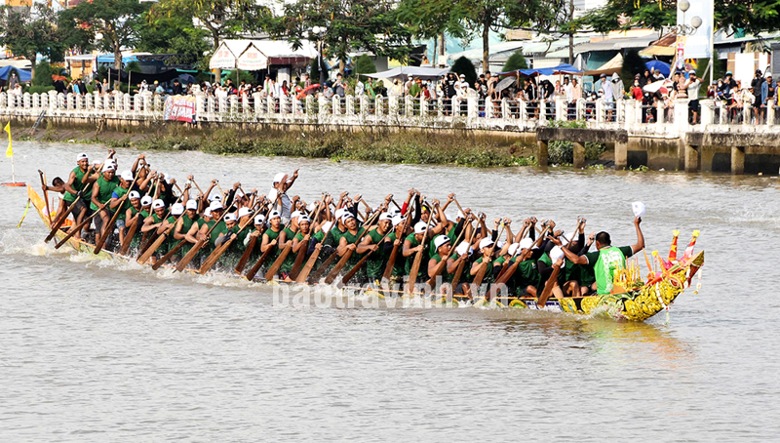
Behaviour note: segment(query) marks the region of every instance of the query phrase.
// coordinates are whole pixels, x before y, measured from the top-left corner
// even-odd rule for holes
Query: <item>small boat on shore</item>
[[[537,305],[536,299],[529,297],[502,296],[488,297],[476,297],[472,300],[456,295],[428,295],[437,292],[424,290],[410,294],[399,288],[367,286],[362,287],[350,286],[339,286],[346,293],[358,293],[383,299],[387,297],[419,297],[427,300],[426,306],[470,306],[486,308],[558,311],[584,316],[596,316],[625,321],[643,321],[668,308],[691,284],[692,280],[704,263],[704,251],[693,254],[693,241],[681,259],[665,261],[659,258],[661,270],[652,272],[645,281],[640,278],[637,266],[619,272],[616,278],[616,285],[624,289],[618,293],[577,297],[551,298],[542,306]],[[28,186],[28,198],[36,209],[44,225],[51,230],[50,216],[54,219],[55,214],[47,214],[47,206],[43,199],[32,187]],[[66,243],[79,253],[94,254],[96,248],[94,244],[70,236]],[[131,260],[133,258],[103,249],[94,256],[103,259]],[[68,219],[54,235],[59,241],[66,237],[72,224]],[[280,284],[274,281],[267,284]],[[480,293],[476,287],[474,293]],[[165,268],[173,268],[169,264]],[[327,285],[332,290],[333,286]]]

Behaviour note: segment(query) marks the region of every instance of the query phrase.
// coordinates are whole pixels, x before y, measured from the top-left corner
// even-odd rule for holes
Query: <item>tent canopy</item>
[[[516,71],[499,72],[497,76],[515,74],[519,73],[519,75],[527,77],[535,75],[557,75],[561,74],[568,75],[582,75],[583,71],[579,70],[570,64],[562,64],[560,65],[546,68],[534,69],[523,69]]]
[[[267,40],[223,40],[215,51],[209,62],[209,69],[241,69],[250,71],[264,69],[271,65],[287,65],[306,64],[318,55],[311,42],[304,41],[301,48],[295,49],[287,41]]]
[[[0,79],[7,81],[10,77],[13,71],[17,72],[17,75],[20,82],[27,82],[31,80],[31,71],[21,69],[10,66],[7,66],[0,68]]]
[[[623,62],[623,57],[619,52],[618,54],[598,68],[594,70],[589,70],[585,72],[586,75],[590,75],[595,76],[602,74],[610,74],[620,72],[622,68]]]
[[[438,79],[449,72],[449,68],[418,67],[412,66],[402,66],[381,72],[369,74],[360,74],[369,77],[381,79],[390,78],[397,79],[411,77],[420,78],[426,80],[433,80]]]
[[[671,72],[671,68],[670,64],[657,60],[651,60],[647,62],[646,61],[645,65],[648,69],[652,71],[658,69],[664,77],[668,77]]]

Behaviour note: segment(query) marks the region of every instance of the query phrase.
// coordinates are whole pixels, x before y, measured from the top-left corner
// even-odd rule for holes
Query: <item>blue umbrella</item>
[[[657,60],[651,60],[647,62],[646,61],[645,65],[651,72],[658,68],[659,72],[666,77],[668,77],[671,71],[670,65],[664,62]]]

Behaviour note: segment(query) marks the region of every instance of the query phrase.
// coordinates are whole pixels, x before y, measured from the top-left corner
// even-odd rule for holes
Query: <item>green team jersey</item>
[[[487,269],[485,273],[484,277],[481,283],[484,284],[493,282],[493,260],[491,260],[487,265]],[[483,263],[483,258],[485,257],[481,257],[475,261],[475,262],[480,264]],[[472,275],[472,280],[475,276],[476,275]]]
[[[442,277],[442,281],[447,283],[451,283],[453,279],[454,275],[447,271],[447,265],[445,265],[442,271],[439,275]],[[431,256],[431,260],[435,260],[437,264],[436,267],[440,264],[443,259],[440,254],[436,253]],[[454,253],[447,258],[453,258],[458,254]]]
[[[323,243],[324,245],[328,246],[337,247],[340,242],[340,238],[343,236],[344,232],[339,229],[338,226],[333,226],[328,232]]]
[[[595,274],[597,286],[597,294],[602,295],[611,293],[613,286],[614,273],[618,269],[626,268],[626,258],[631,257],[633,253],[631,246],[619,247],[609,246],[596,251],[585,254]]]
[[[359,227],[354,234],[349,231],[344,232],[342,236],[346,241],[348,245],[353,244],[357,245],[361,238],[365,232],[365,228]],[[358,254],[355,250],[351,255],[345,267],[347,271],[357,264],[363,254]]]
[[[268,237],[269,242],[274,241],[272,240],[277,240],[281,231],[275,231],[269,227],[263,234]],[[280,252],[278,245],[273,246],[274,251],[270,253],[266,261],[267,264],[272,264],[275,259],[279,256]]]
[[[98,191],[97,200],[101,203],[99,204],[104,204],[109,201],[112,195],[114,190],[119,184],[119,179],[115,177],[110,180],[106,180],[102,174],[95,183],[98,187]],[[91,210],[98,210],[99,208],[93,201],[90,205]]]
[[[381,245],[378,251],[372,253],[366,263],[366,271],[368,276],[371,280],[380,279],[383,273],[387,257]],[[385,236],[377,230],[373,230],[367,234],[371,239],[371,245],[379,244]],[[394,234],[388,234],[387,238]]]
[[[528,259],[521,262],[520,263],[512,277],[511,281],[516,288],[517,295],[522,295],[525,293],[525,289],[529,286],[538,287],[539,285],[540,275],[533,259]],[[510,264],[513,264],[518,258],[514,257],[510,260]]]
[[[423,255],[420,267],[417,278],[419,279],[422,276],[427,276],[427,267],[429,258],[429,255],[424,247],[423,250]],[[416,253],[407,257],[404,269],[406,275],[410,275],[412,266],[416,255]],[[410,248],[414,248],[420,245],[420,242],[416,238],[414,233],[411,233],[404,239],[410,241]]]
[[[78,166],[72,170],[75,176],[74,184],[73,182],[72,187],[76,192],[83,190],[85,186],[82,181],[84,176],[87,174]],[[70,203],[76,200],[76,195],[67,191],[64,193],[63,200]]]

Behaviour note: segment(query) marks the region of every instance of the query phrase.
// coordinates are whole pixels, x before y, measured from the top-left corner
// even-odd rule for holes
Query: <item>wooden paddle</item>
[[[265,278],[267,281],[271,281],[283,264],[292,248],[292,239],[290,239],[289,243],[282,249],[279,255],[269,268],[265,274]],[[295,232],[294,230],[294,235],[297,234],[297,227]],[[274,245],[271,249],[278,246]]]
[[[295,280],[296,283],[306,283],[307,280],[315,264],[320,253],[322,246],[321,242],[315,245],[315,249],[307,260],[305,265],[296,277]]]
[[[200,275],[209,271],[216,263],[235,240],[240,232],[252,223],[252,221],[259,210],[249,216],[250,217],[245,225],[239,225],[239,230],[235,234],[231,234],[229,238],[221,245],[214,250],[204,262],[199,270]]]
[[[431,213],[428,221],[426,225],[426,229],[423,234],[423,238],[420,243],[421,248],[416,254],[414,260],[410,269],[410,273],[408,277],[407,284],[407,293],[413,293],[416,285],[416,282],[422,262],[423,257],[425,249],[425,242],[429,232],[430,228],[430,223],[433,219],[433,213]]]
[[[138,228],[142,221],[139,219],[141,218],[140,209],[139,212],[132,218],[136,218],[135,222],[128,228],[128,232],[126,233],[120,249],[120,255],[126,255],[132,242],[132,240],[136,234],[138,230]]]
[[[544,308],[547,300],[552,292],[556,282],[557,282],[557,278],[561,268],[556,261],[553,265],[553,270],[550,276],[546,282],[543,290],[541,294],[537,300],[537,307]]]
[[[59,249],[65,243],[78,232],[80,232],[83,227],[90,223],[95,216],[109,203],[107,202],[99,207],[98,210],[88,217],[87,217],[78,225],[74,227],[69,228],[67,235],[59,242],[55,245],[55,249]]]
[[[377,211],[367,222],[363,228],[363,232],[357,239],[355,243],[355,249],[347,249],[344,254],[326,277],[325,282],[327,284],[331,284],[335,279],[354,253],[358,245],[368,233],[370,228],[375,224],[381,212]]]
[[[50,232],[45,239],[45,242],[49,242],[55,235],[67,218],[72,212],[75,208],[77,203],[81,200],[81,193],[79,193],[74,201],[69,205],[67,210],[62,214],[58,214],[53,227]]]
[[[102,249],[106,241],[113,229],[113,227],[121,212],[122,212],[122,208],[136,182],[137,178],[135,176],[126,193],[118,200],[118,204],[117,209],[112,216],[107,225],[103,227],[100,237],[100,240],[95,244],[94,254],[98,254]]]
[[[251,236],[245,250],[236,266],[234,270],[237,274],[241,274],[247,263],[256,245],[259,236]]]
[[[384,280],[390,280],[396,262],[399,249],[401,248],[404,240],[403,236],[407,229],[410,219],[408,215],[400,227],[401,237],[396,239],[400,241],[398,244],[394,244],[388,259],[382,278]]]
[[[46,184],[46,178],[44,173],[40,170],[38,170],[41,182],[42,187],[42,191],[44,195],[44,198],[47,215],[49,222],[49,226],[53,225],[52,221],[49,203],[48,190]]]
[[[233,206],[231,203],[231,206],[225,209],[220,217],[214,224],[207,232],[204,239],[198,241],[179,262],[176,267],[176,271],[181,272],[194,258],[197,254],[210,239],[210,235],[213,230],[224,217],[228,212],[228,210]]]
[[[367,262],[374,250],[371,250],[366,253],[356,264],[353,268],[344,275],[341,281],[342,284],[347,284],[350,279],[354,277],[354,276],[365,263]],[[390,228],[379,241],[377,245],[381,244],[389,234],[393,232],[392,228]]]
[[[304,264],[306,254],[308,251],[308,245],[310,240],[307,240],[305,245],[301,246],[296,256],[296,258],[290,273],[289,275],[292,280],[296,280],[296,279],[302,268]],[[324,206],[324,202],[325,194],[323,194],[322,201],[323,204],[318,205],[317,209],[311,217],[310,227],[315,222]],[[301,241],[303,242],[303,238]]]
[[[245,275],[245,278],[250,281],[252,281],[263,264],[271,254],[274,249],[269,247],[265,252],[263,252],[253,266],[249,269]]]
[[[168,234],[173,228],[174,224],[172,224],[164,230],[164,232],[160,233],[151,245],[138,257],[137,262],[138,263],[143,265],[156,251],[162,244],[167,238]]]
[[[514,274],[521,263],[529,258],[532,252],[532,249],[539,246],[544,238],[544,236],[549,228],[547,225],[543,225],[542,234],[537,238],[532,246],[521,253],[512,265],[504,269],[499,275],[496,281],[497,284],[506,284]]]
[[[326,259],[325,259],[318,269],[307,278],[307,281],[311,284],[317,283],[324,273],[330,266],[335,260],[339,256],[335,251]],[[312,261],[310,256],[309,262]],[[319,254],[312,254],[313,256]],[[304,267],[304,272],[306,269]]]
[[[454,274],[453,279],[451,284],[453,288],[457,287],[458,283],[459,283],[463,273],[467,259],[463,259],[458,265]],[[468,240],[468,247],[464,255],[468,256],[468,249],[470,248],[477,231],[477,228],[473,228]]]

